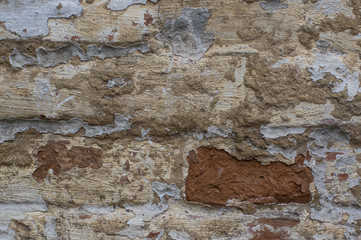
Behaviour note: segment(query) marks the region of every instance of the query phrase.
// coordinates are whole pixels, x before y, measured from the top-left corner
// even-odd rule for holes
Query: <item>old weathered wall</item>
[[[360,84],[361,42],[361,0],[355,0],[101,0],[0,0],[0,239],[253,239],[283,239],[303,240],[361,239],[361,88]]]

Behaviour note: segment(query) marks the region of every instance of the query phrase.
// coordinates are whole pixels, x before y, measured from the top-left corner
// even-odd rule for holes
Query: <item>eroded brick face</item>
[[[309,190],[309,186],[313,179],[311,170],[300,162],[290,165],[279,162],[275,162],[268,165],[263,165],[255,160],[247,161],[238,160],[230,155],[225,151],[214,148],[200,147],[195,151],[191,151],[187,159],[189,166],[188,175],[186,179],[186,200],[194,202],[199,202],[212,205],[226,205],[229,199],[237,199],[259,204],[266,203],[288,203],[292,202],[301,203],[306,203],[311,201],[311,195]]]
[[[39,182],[43,182],[46,177],[49,170],[52,169],[54,174],[58,176],[62,173],[70,170],[74,168],[87,168],[98,169],[102,167],[102,163],[101,158],[102,154],[102,150],[98,148],[78,146],[74,146],[68,151],[67,145],[71,142],[67,141],[48,141],[48,143],[42,147],[38,148],[33,151],[33,156],[38,159],[37,169],[34,171],[33,176],[35,180]]]

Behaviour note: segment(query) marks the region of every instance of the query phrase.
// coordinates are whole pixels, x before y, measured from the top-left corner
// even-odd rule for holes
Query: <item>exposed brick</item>
[[[98,148],[77,146],[73,146],[69,151],[66,146],[71,142],[67,141],[48,141],[48,143],[42,147],[38,148],[33,151],[33,156],[38,158],[38,163],[37,169],[33,172],[33,176],[35,180],[39,182],[43,182],[46,177],[49,170],[52,169],[54,174],[58,176],[62,173],[70,170],[74,168],[86,168],[99,169],[103,166],[101,159],[102,154],[102,150]]]
[[[200,147],[195,151],[191,151],[187,159],[189,166],[188,175],[186,179],[186,200],[191,201],[214,205],[225,205],[229,199],[237,199],[244,200],[259,204],[266,203],[288,203],[292,202],[303,203],[308,203],[311,199],[311,195],[309,189],[309,185],[314,180],[310,169],[299,162],[291,165],[287,165],[280,162],[275,162],[268,165],[263,165],[255,160],[247,161],[239,160],[229,154],[225,151],[214,148]]]

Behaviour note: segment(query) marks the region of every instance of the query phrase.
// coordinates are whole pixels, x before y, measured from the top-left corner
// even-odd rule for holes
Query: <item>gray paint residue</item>
[[[14,67],[21,68],[25,66],[37,65],[44,67],[53,67],[59,64],[67,62],[75,57],[79,57],[81,61],[88,61],[96,57],[102,59],[114,57],[119,57],[125,55],[132,54],[138,50],[144,53],[149,52],[150,48],[149,44],[144,42],[139,43],[124,47],[118,47],[106,45],[103,45],[99,47],[95,45],[88,45],[86,53],[84,51],[79,45],[75,44],[71,44],[61,47],[57,49],[46,49],[40,46],[36,51],[36,58],[31,57],[24,54],[15,48],[9,58],[10,64]]]
[[[281,0],[269,0],[265,2],[260,2],[259,4],[262,9],[266,11],[270,10],[274,10],[287,9],[289,5],[285,3],[281,2]]]
[[[109,4],[108,4],[107,8],[114,11],[119,11],[126,10],[129,6],[137,4],[143,4],[143,5],[147,3],[147,0],[110,0]],[[158,1],[156,0],[148,0],[154,3],[155,3]]]
[[[305,130],[305,128],[299,127],[275,127],[265,126],[261,126],[260,129],[261,134],[266,138],[276,139],[277,138],[286,136],[290,134],[303,134]]]
[[[214,40],[214,34],[208,32],[204,32],[206,27],[207,22],[212,13],[207,8],[183,8],[182,14],[179,18],[166,22],[161,32],[157,37],[159,39],[163,41],[167,44],[171,46],[174,54],[187,58],[191,60],[196,61],[202,57],[212,44]]]
[[[77,133],[82,127],[85,131],[85,135],[88,137],[92,137],[104,134],[111,134],[115,132],[120,132],[124,130],[129,130],[131,125],[128,121],[130,117],[125,117],[119,114],[115,114],[115,119],[114,124],[110,125],[100,126],[91,126],[81,120],[77,119],[72,119],[68,121],[57,121],[35,120],[4,120],[0,121],[0,143],[7,141],[13,140],[15,138],[15,134],[23,132],[31,128],[35,129],[37,132],[41,133],[64,134],[62,135]]]
[[[22,37],[26,37],[45,36],[49,34],[49,31],[47,23],[49,18],[68,18],[73,15],[79,17],[81,14],[83,9],[80,5],[78,0],[24,0],[20,1],[16,0],[9,0],[7,1],[0,1],[0,22],[5,22],[5,28],[10,31]]]
[[[26,213],[33,212],[43,212],[47,211],[47,207],[45,202],[42,200],[40,200],[35,202],[17,203],[13,202],[7,203],[0,203],[0,239],[4,240],[7,239],[15,239],[14,232],[9,227],[10,224],[12,219],[21,220],[26,218]]]
[[[155,193],[159,196],[160,200],[159,204],[152,203],[152,201],[142,205],[133,205],[125,203],[124,206],[126,209],[132,211],[135,215],[135,217],[129,220],[127,223],[129,227],[117,233],[122,236],[126,236],[131,239],[135,239],[137,237],[144,239],[144,235],[145,231],[143,227],[145,226],[145,222],[149,222],[155,217],[161,214],[167,210],[169,206],[168,201],[163,197],[167,195],[176,199],[180,199],[180,191],[174,183],[169,185],[165,183],[161,183],[156,181],[152,183],[152,188]]]

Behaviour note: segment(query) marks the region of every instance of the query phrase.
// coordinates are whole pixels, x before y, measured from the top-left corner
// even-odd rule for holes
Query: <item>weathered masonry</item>
[[[188,239],[239,240],[361,240],[361,0],[45,0],[0,0],[0,239],[113,239],[184,240]]]

